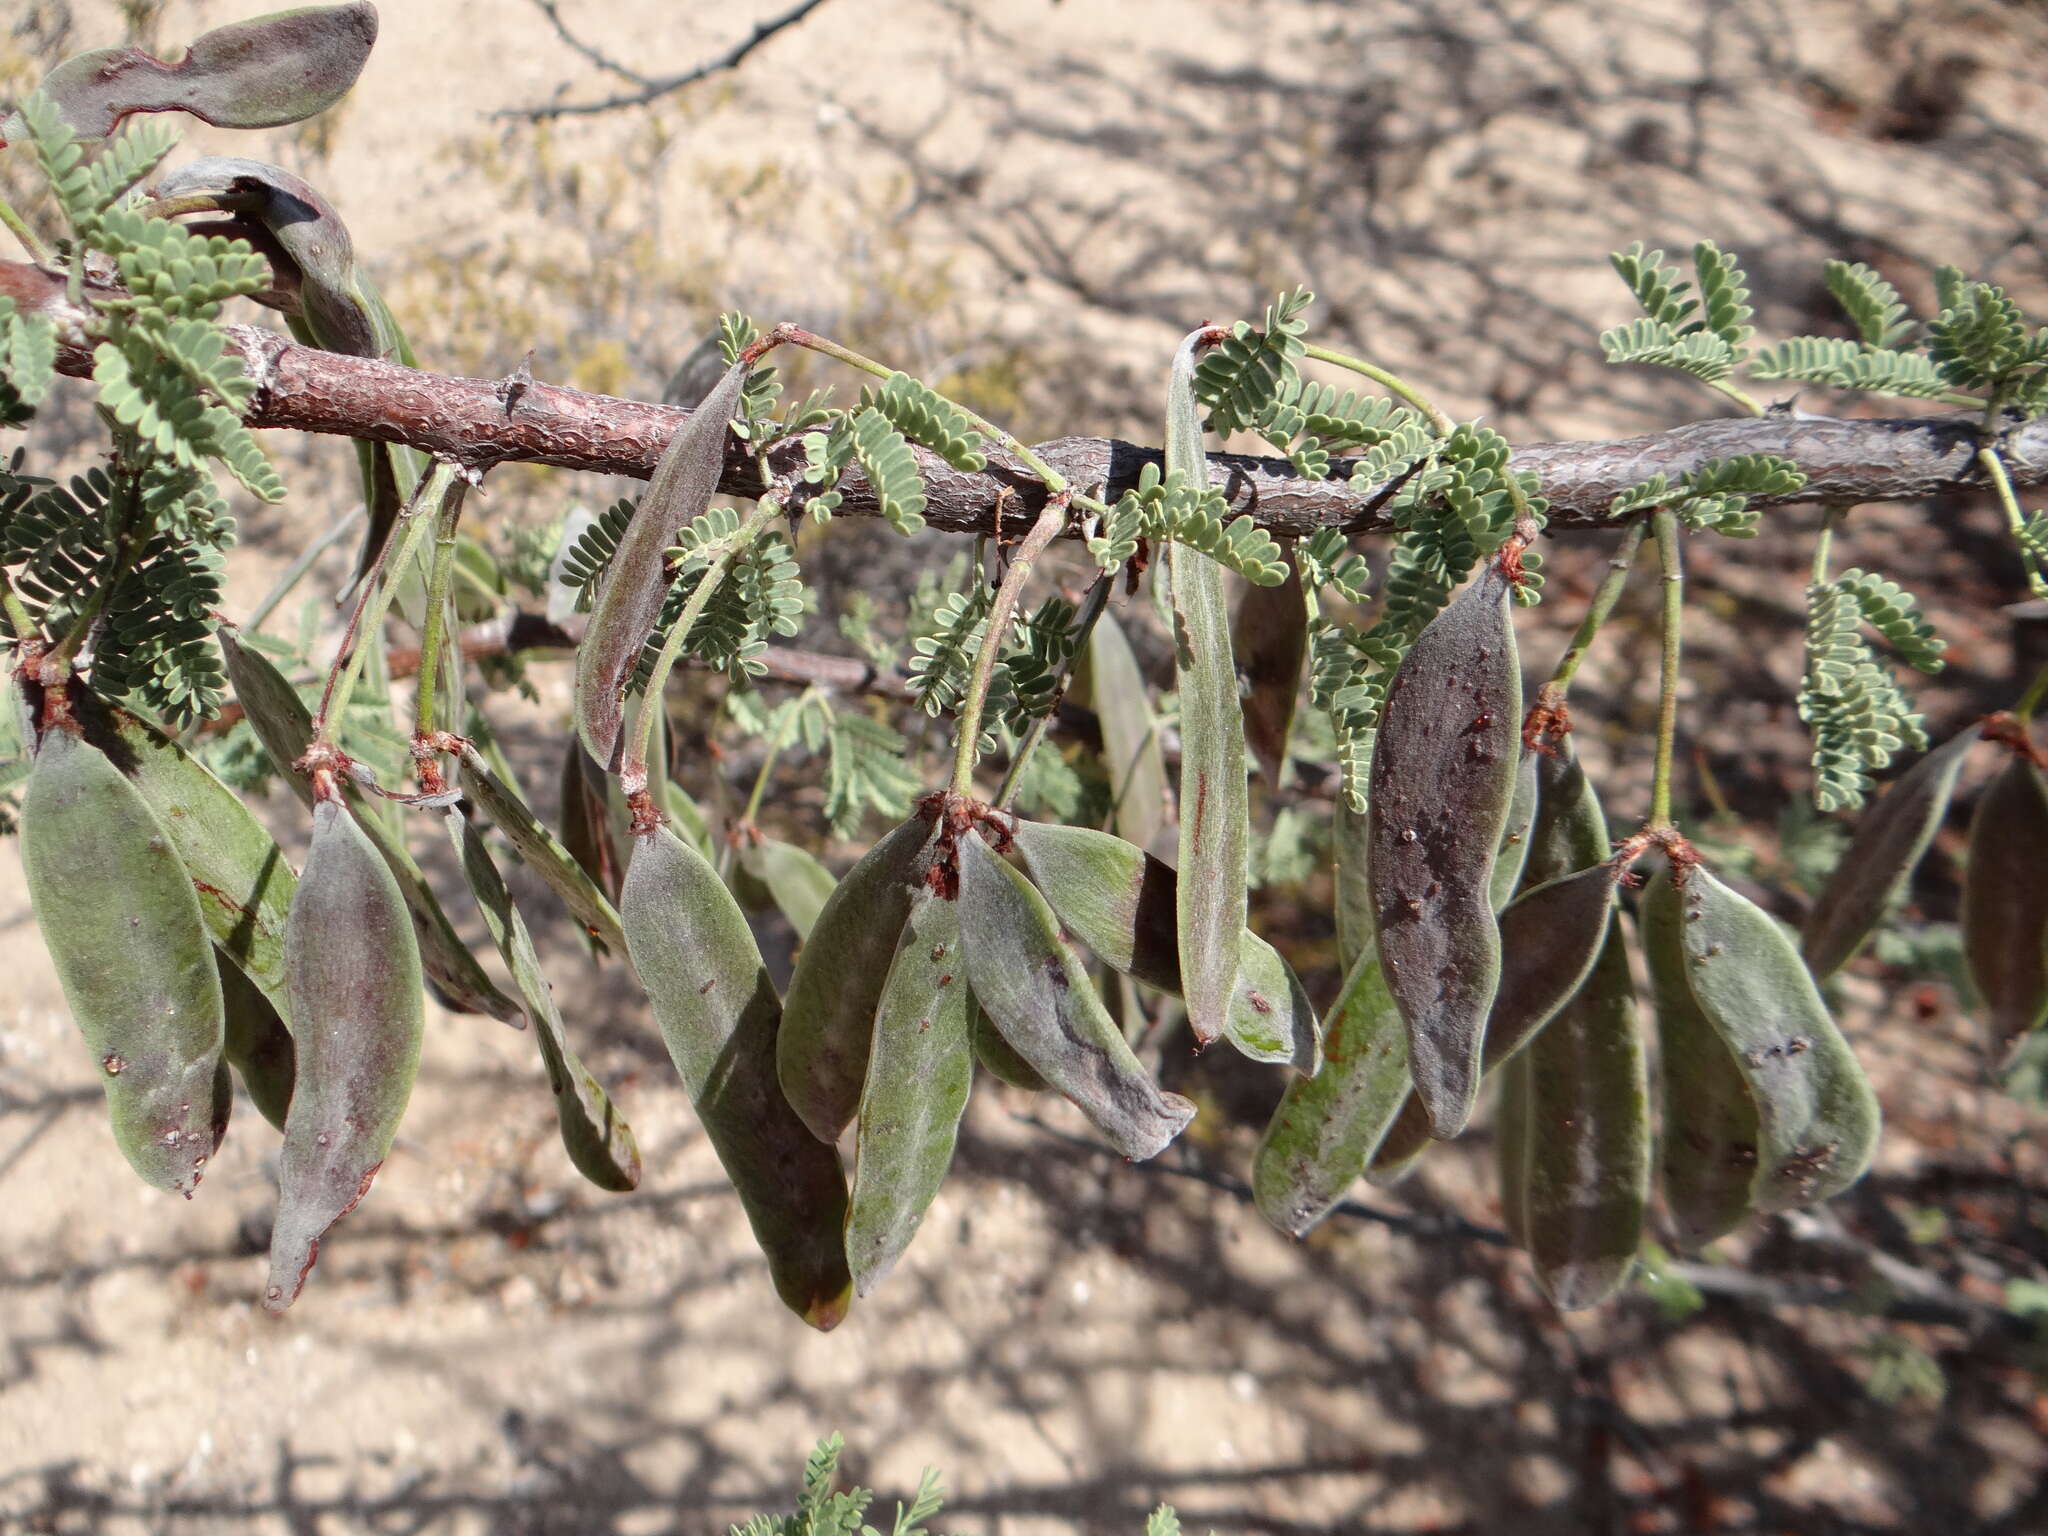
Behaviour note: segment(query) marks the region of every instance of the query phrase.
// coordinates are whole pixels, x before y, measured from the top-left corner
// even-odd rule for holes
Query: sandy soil
[[[2039,1355],[1983,1329],[1905,1326],[1823,1308],[1720,1306],[1672,1319],[1646,1294],[1568,1321],[1541,1302],[1518,1260],[1455,1226],[1494,1220],[1484,1131],[1434,1155],[1417,1181],[1293,1244],[1215,1180],[1241,1178],[1271,1079],[1168,1062],[1210,1111],[1165,1168],[1133,1168],[1083,1143],[1076,1118],[1003,1089],[979,1089],[954,1178],[892,1283],[828,1337],[779,1312],[741,1218],[630,987],[554,929],[542,937],[569,1023],[638,1130],[649,1176],[634,1196],[589,1191],[561,1155],[531,1042],[491,1022],[436,1013],[409,1124],[370,1201],[328,1244],[305,1300],[282,1322],[258,1311],[277,1139],[246,1104],[199,1198],[188,1205],[136,1186],[103,1132],[96,1091],[27,914],[13,846],[0,848],[0,1532],[702,1532],[787,1499],[808,1444],[835,1427],[887,1499],[942,1466],[962,1531],[1132,1533],[1162,1497],[1219,1532],[2032,1531],[2048,1527]],[[1128,0],[1121,4],[836,0],[747,62],[648,115],[567,120],[540,134],[491,111],[615,90],[522,0],[387,3],[377,58],[332,124],[248,139],[195,132],[192,145],[275,157],[330,191],[431,366],[501,372],[533,346],[540,375],[651,395],[723,306],[801,320],[937,377],[1030,434],[1145,427],[1173,338],[1305,278],[1328,300],[1324,329],[1518,437],[1640,429],[1712,410],[1705,394],[1601,365],[1593,332],[1626,316],[1603,253],[1638,237],[1677,250],[1706,235],[1749,256],[1767,335],[1822,324],[1821,257],[1872,260],[1917,298],[1927,262],[1950,259],[2040,299],[2045,29],[2034,7],[1938,3]],[[1868,1251],[1903,1254],[1980,1304],[2044,1270],[2042,1114],[1983,1087],[1968,1028],[1943,987],[1853,979],[1851,1022],[1893,1126],[1877,1174],[1821,1225],[1779,1227],[1725,1250],[1767,1276],[1878,1289]],[[1705,686],[1739,691],[1693,735],[1719,789],[1756,820],[1805,783],[1790,722],[1803,548],[1778,534],[1698,561]],[[1960,640],[1938,719],[2009,699],[2017,661],[1982,611],[2014,591],[1985,508],[1860,513],[1845,555],[1923,572]],[[779,6],[562,3],[579,36],[648,73],[709,58]],[[1625,810],[1641,792],[1645,610],[1630,609],[1583,685],[1590,747]],[[122,36],[121,10],[171,44],[247,6],[24,4],[0,60],[16,79],[69,12],[73,50]],[[245,602],[348,492],[341,445],[290,445],[291,505],[250,518]],[[554,683],[508,732],[515,757],[545,783],[562,722]],[[601,494],[533,471],[492,486],[507,519]],[[1909,1348],[1940,1362],[1947,1398],[1883,1401],[1881,1367]],[[1596,545],[1566,542],[1552,566],[1559,592],[1590,585]],[[843,569],[880,546],[834,529],[815,555]],[[1308,967],[1327,959],[1314,919],[1298,923]],[[1945,1223],[1934,1246],[1906,1235],[1925,1212]]]

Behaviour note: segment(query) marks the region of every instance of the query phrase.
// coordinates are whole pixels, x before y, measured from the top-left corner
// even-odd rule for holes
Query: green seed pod
[[[1055,914],[1031,883],[993,852],[976,830],[957,838],[962,945],[975,998],[1006,1042],[1055,1089],[1081,1109],[1124,1157],[1147,1160],[1168,1145],[1194,1116],[1194,1105],[1180,1096],[1162,1092],[1143,1069],[1104,1006],[1078,954],[1063,938]]]
[[[215,957],[225,1010],[224,1057],[238,1074],[253,1103],[266,1120],[283,1130],[296,1078],[295,1042],[268,994],[238,967],[225,951],[217,948]]]
[[[1244,682],[1242,701],[1245,740],[1271,786],[1282,782],[1308,644],[1307,608],[1290,542],[1280,545],[1288,566],[1288,578],[1274,586],[1247,583],[1239,598],[1233,633],[1233,651]]]
[[[1639,909],[1639,935],[1651,988],[1659,1040],[1662,1124],[1659,1170],[1664,1197],[1681,1247],[1693,1252],[1737,1227],[1751,1214],[1761,1132],[1756,1105],[1734,1058],[1692,993],[1683,941],[1684,913],[1677,889],[1662,870],[1645,889]]]
[[[834,1142],[854,1120],[865,1085],[876,1012],[914,897],[923,889],[933,856],[933,824],[915,815],[878,842],[841,880],[825,903],[798,957],[791,978],[776,1047],[777,1073],[784,1096],[818,1141]]]
[[[1538,809],[1539,767],[1544,755],[1525,748],[1518,759],[1511,801],[1498,846],[1489,885],[1489,899],[1492,909],[1498,914],[1513,899],[1530,853],[1530,842]]]
[[[1530,1053],[1521,1053],[1505,1062],[1494,1075],[1498,1085],[1496,1116],[1496,1167],[1503,1228],[1517,1247],[1529,1247],[1527,1215],[1531,1078]]]
[[[317,803],[311,844],[291,910],[287,941],[287,975],[297,1054],[297,1080],[286,1120],[265,1305],[282,1312],[294,1302],[315,1261],[324,1233],[362,1199],[388,1153],[413,1088],[423,1039],[422,965],[407,908],[391,869],[367,833],[338,800]]]
[[[597,1187],[614,1192],[630,1191],[638,1186],[642,1167],[633,1132],[596,1079],[585,1068],[568,1043],[564,1025],[526,927],[478,831],[456,808],[445,813],[456,853],[477,906],[523,998],[546,1069],[563,1142],[573,1165]]]
[[[1314,1076],[1292,1080],[1261,1140],[1254,1162],[1253,1189],[1260,1211],[1278,1229],[1300,1237],[1322,1220],[1360,1177],[1408,1093],[1407,1041],[1401,1017],[1383,980],[1376,951],[1368,944],[1349,971],[1338,999],[1324,1022],[1324,1060]]]
[[[1371,894],[1366,870],[1369,830],[1366,814],[1352,810],[1347,800],[1340,794],[1333,815],[1333,840],[1335,847],[1334,910],[1340,966],[1348,976],[1361,953],[1373,943]]]
[[[1537,814],[1531,828],[1528,851],[1521,884],[1527,889],[1606,861],[1612,853],[1607,822],[1597,794],[1577,759],[1568,737],[1549,754],[1533,753],[1538,783]]]
[[[1533,1257],[1538,1284],[1562,1311],[1589,1307],[1609,1298],[1626,1282],[1641,1244],[1649,1185],[1651,1149],[1646,1071],[1626,942],[1618,916],[1610,925],[1598,961],[1582,989],[1541,1031],[1516,1060],[1525,1063],[1518,1080],[1525,1084],[1523,1241]]]
[[[579,739],[595,761],[616,774],[623,751],[623,698],[648,636],[654,629],[670,584],[666,553],[683,525],[703,512],[721,477],[730,418],[738,407],[749,367],[735,362],[672,437],[598,585],[590,622],[576,656],[575,707]]]
[[[827,1331],[845,1317],[852,1286],[843,1243],[848,1191],[838,1152],[809,1133],[783,1096],[776,1079],[776,1035],[782,1011],[745,918],[710,863],[665,827],[635,838],[620,907],[630,957],[645,987],[667,1047],[709,1139],[740,1198],[781,1300],[813,1327]]]
[[[1500,979],[1500,941],[1490,897],[1494,866],[1514,796],[1519,759],[1520,685],[1507,579],[1491,563],[1415,640],[1391,685],[1373,754],[1368,859],[1378,950],[1389,988],[1407,1024],[1411,1071],[1435,1136],[1449,1138],[1463,1129],[1476,1099],[1484,1026]]]
[[[927,888],[915,898],[882,992],[858,1119],[858,1155],[846,1229],[846,1251],[858,1296],[870,1295],[909,1244],[950,1167],[972,1080],[971,1001],[961,946],[958,904]]]
[[[604,776],[590,762],[579,741],[572,740],[567,746],[560,784],[560,811],[561,843],[592,883],[615,904],[624,878],[624,859],[612,831],[604,785],[593,780]]]
[[[1576,994],[1593,969],[1608,932],[1620,872],[1608,865],[1598,865],[1548,882],[1520,896],[1500,914],[1501,959],[1500,986],[1486,1023],[1482,1051],[1482,1070],[1491,1071],[1520,1051]],[[1375,1182],[1387,1183],[1399,1178],[1430,1145],[1431,1129],[1420,1095],[1413,1095],[1374,1156],[1371,1172]]]
[[[1159,729],[1148,690],[1126,636],[1113,615],[1105,611],[1098,620],[1087,648],[1087,693],[1102,730],[1104,763],[1112,789],[1115,827],[1120,835],[1142,847],[1151,848],[1165,822],[1167,780]]]
[[[1189,1025],[1197,1040],[1206,1044],[1223,1033],[1237,983],[1241,936],[1247,920],[1249,810],[1244,728],[1222,566],[1192,549],[1170,545],[1162,554],[1171,594],[1175,665],[1180,713],[1179,835],[1177,921],[1180,969]],[[1200,488],[1210,483],[1192,377],[1203,331],[1187,336],[1176,353],[1170,373],[1165,441],[1166,469]]]
[[[2048,781],[2033,764],[2016,755],[1985,789],[1971,820],[1960,925],[1971,979],[1983,1007],[1993,1061],[2005,1063],[2018,1043],[2048,1020]]]
[[[1975,728],[1963,731],[1920,759],[1861,820],[1853,841],[1836,865],[1802,929],[1801,951],[1815,979],[1825,979],[1855,955],[1902,895],[1947,813],[1965,757],[1980,738]]]
[[[807,941],[837,884],[834,876],[818,859],[802,849],[781,840],[763,837],[756,841],[749,839],[741,844],[738,855],[739,866],[765,889],[778,910],[789,920],[800,942]]]
[[[1173,869],[1127,841],[1093,829],[1019,820],[1012,827],[1013,838],[1040,890],[1067,931],[1113,969],[1174,995],[1182,994],[1176,936],[1177,878]],[[1224,1037],[1248,1059],[1290,1065],[1311,1073],[1319,1059],[1318,1027],[1314,1011],[1292,970],[1270,944],[1247,929],[1241,932],[1238,975],[1224,1022]]]
[[[1049,1086],[1044,1078],[1010,1047],[972,998],[970,993],[970,1033],[976,1058],[985,1071],[1006,1085],[1033,1093],[1047,1091]]]
[[[463,791],[501,831],[529,868],[554,891],[589,936],[612,950],[623,951],[624,941],[614,906],[569,850],[534,816],[514,786],[492,773],[481,754],[472,745],[463,751]]]
[[[452,1010],[487,1015],[523,1028],[524,1010],[497,988],[458,936],[416,861],[411,857],[395,824],[371,803],[348,788],[344,790],[357,823],[389,867],[409,911],[425,975],[437,997]],[[237,642],[225,627],[218,634],[234,691],[273,765],[307,804],[312,805],[312,787],[293,766],[311,743],[311,714],[290,684],[260,652]]]
[[[65,727],[45,731],[32,768],[20,813],[21,855],[33,912],[75,1021],[101,1073],[115,1140],[137,1173],[153,1186],[192,1195],[225,1127],[232,1093],[218,1094],[224,1031],[223,1002],[199,900],[171,839],[142,796],[102,753]]]

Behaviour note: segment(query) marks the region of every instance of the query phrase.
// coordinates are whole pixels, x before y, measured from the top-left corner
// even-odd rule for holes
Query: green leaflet
[[[225,1127],[232,1096],[221,1069],[224,1023],[221,993],[197,895],[172,841],[144,798],[103,753],[67,728],[47,727],[31,771],[20,814],[21,855],[33,912],[77,1026],[98,1067],[116,1142],[136,1172],[155,1187],[192,1195]]]
[[[664,826],[634,839],[620,909],[632,961],[652,1004],[657,1023],[706,1134],[740,1197],[780,1298],[804,1321],[824,1332],[844,1318],[852,1292],[843,1239],[847,1207],[846,1179],[836,1150],[812,1136],[784,1098],[776,1079],[776,1037],[782,1012],[746,920],[710,863]]]
[[[554,891],[591,938],[613,950],[624,950],[624,938],[614,906],[572,853],[534,815],[514,786],[494,774],[475,746],[467,746],[462,754],[463,789],[513,846],[527,866]],[[572,769],[580,748],[571,743]]]
[[[1861,819],[1854,840],[1838,862],[1803,926],[1801,951],[1816,980],[1830,976],[1859,951],[1905,889],[1947,813],[1964,760],[1980,735],[1971,727],[1919,759]]]
[[[1005,1085],[1033,1093],[1046,1091],[1049,1086],[1043,1077],[1009,1046],[978,1005],[972,1005],[970,1011],[970,1033],[976,1059],[985,1071]]]
[[[927,888],[915,896],[881,994],[858,1118],[858,1156],[847,1221],[846,1251],[858,1296],[871,1294],[910,1242],[949,1170],[972,1079],[974,1055],[971,1039],[973,1005],[961,952],[958,904]]]
[[[525,1003],[548,1076],[564,1146],[577,1170],[599,1188],[615,1192],[631,1191],[640,1183],[641,1161],[632,1131],[595,1078],[585,1068],[568,1043],[564,1025],[529,934],[477,829],[454,807],[445,812],[455,850],[474,899]]]
[[[1175,871],[1133,844],[1094,829],[1018,820],[1010,830],[1036,885],[1067,930],[1111,968],[1176,996],[1182,992],[1175,927],[1178,902]],[[1311,1073],[1319,1062],[1318,1024],[1312,1007],[1286,961],[1264,940],[1245,928],[1240,934],[1238,974],[1224,1020],[1223,1035],[1239,1052],[1256,1061],[1290,1064]]]
[[[1529,1247],[1527,1213],[1531,1076],[1531,1053],[1521,1053],[1507,1061],[1495,1075],[1498,1083],[1496,1106],[1496,1169],[1503,1228],[1517,1247]]]
[[[1238,972],[1240,940],[1247,916],[1248,793],[1244,729],[1231,643],[1224,569],[1216,561],[1171,545],[1161,554],[1170,583],[1182,747],[1179,783],[1179,836],[1177,920],[1180,967],[1189,1025],[1199,1042],[1207,1043],[1223,1033]],[[1184,339],[1174,358],[1169,381],[1165,449],[1166,468],[1199,489],[1209,482],[1193,379],[1201,331]]]
[[[1971,980],[1981,1002],[1993,1061],[2005,1063],[2019,1043],[2048,1019],[2048,782],[2034,765],[2016,754],[1985,789],[1971,821],[1960,926]]]
[[[1411,1070],[1434,1135],[1450,1138],[1463,1129],[1476,1099],[1486,1018],[1499,983],[1501,948],[1490,898],[1494,865],[1514,797],[1519,761],[1520,679],[1510,612],[1511,583],[1490,563],[1460,596],[1431,621],[1407,653],[1391,684],[1375,742],[1371,774],[1368,862],[1378,949],[1389,988],[1407,1024]]]
[[[775,905],[791,923],[800,942],[806,942],[838,883],[829,871],[813,854],[779,839],[764,838],[743,840],[737,858],[742,869],[765,888]]]
[[[1168,1145],[1194,1116],[1195,1105],[1177,1095],[1162,1092],[1142,1068],[1104,1006],[1076,951],[1063,940],[1054,912],[1028,881],[992,851],[976,830],[958,837],[959,916],[968,974],[976,1000],[1008,1044],[1055,1089],[1081,1109],[1120,1153],[1134,1160],[1147,1160]]]
[[[410,913],[426,979],[444,1005],[454,1010],[487,1015],[521,1028],[525,1017],[519,1005],[498,989],[462,942],[393,823],[351,787],[345,790],[352,814],[390,868]],[[238,643],[225,626],[218,635],[235,695],[277,771],[307,804],[312,802],[311,785],[292,767],[311,742],[311,716],[297,692],[261,652]]]
[[[1300,1237],[1323,1219],[1360,1177],[1410,1090],[1406,1037],[1400,1015],[1383,980],[1377,955],[1368,941],[1348,973],[1338,999],[1324,1021],[1324,1060],[1313,1077],[1292,1079],[1257,1149],[1253,1171],[1254,1196],[1261,1212],[1279,1229]]]
[[[1300,576],[1290,545],[1283,545],[1288,573],[1284,582],[1269,586],[1248,582],[1239,598],[1233,636],[1235,660],[1244,680],[1242,707],[1245,740],[1270,785],[1280,785],[1288,757],[1288,747],[1308,646],[1308,617]]]
[[[1152,710],[1149,692],[1125,634],[1113,615],[1105,611],[1098,619],[1086,650],[1088,693],[1102,732],[1104,761],[1112,788],[1115,828],[1126,840],[1150,849],[1165,822],[1167,781],[1157,719]]]
[[[1757,1108],[1734,1058],[1691,992],[1681,930],[1684,919],[1678,892],[1661,870],[1642,894],[1638,928],[1652,993],[1659,1041],[1659,1075],[1662,1091],[1662,1142],[1659,1157],[1660,1183],[1681,1248],[1693,1252],[1735,1228],[1750,1214],[1760,1135]]]
[[[272,998],[231,959],[224,949],[216,947],[215,962],[224,1004],[224,1058],[239,1076],[254,1105],[268,1122],[283,1130],[296,1078],[295,1044]]]
[[[1779,928],[1764,912],[1698,866],[1688,869],[1677,893],[1682,913],[1677,932],[1685,963],[1683,979],[1701,1013],[1718,1033],[1755,1101],[1759,1131],[1751,1199],[1755,1209],[1765,1214],[1827,1199],[1858,1179],[1874,1153],[1879,1124],[1878,1102],[1852,1053],[1829,1016],[1803,963]],[[1671,885],[1668,871],[1657,879]]]
[[[1335,849],[1334,914],[1340,963],[1347,976],[1360,954],[1373,943],[1371,895],[1366,875],[1368,820],[1363,813],[1352,810],[1345,796],[1338,794],[1333,813],[1333,841]]]
[[[616,774],[623,754],[623,699],[647,638],[656,625],[670,582],[666,556],[682,527],[704,511],[722,475],[729,420],[739,405],[749,367],[735,362],[670,440],[599,584],[590,622],[576,656],[575,707],[579,739],[597,763]]]
[[[1641,1244],[1648,1196],[1651,1154],[1647,1078],[1626,941],[1617,915],[1585,986],[1540,1032],[1522,1055],[1526,1102],[1523,1240],[1534,1261],[1538,1283],[1561,1311],[1590,1307],[1610,1297],[1626,1282]]]
[[[919,815],[896,827],[857,862],[828,898],[799,954],[791,977],[776,1049],[777,1073],[784,1096],[817,1140],[833,1143],[853,1121],[865,1086],[874,1020],[905,920],[931,866],[933,824]]]
[[[423,1035],[422,969],[407,907],[391,868],[365,829],[338,800],[317,803],[311,845],[291,909],[287,940],[287,973],[291,1015],[296,1025],[297,1079],[285,1125],[265,1306],[281,1313],[297,1298],[327,1230],[365,1196],[395,1137],[416,1076]]]

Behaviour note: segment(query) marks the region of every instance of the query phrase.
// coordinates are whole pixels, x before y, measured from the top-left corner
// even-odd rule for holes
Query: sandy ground
[[[1494,1220],[1483,1129],[1371,1204],[1392,1222],[1333,1221],[1304,1244],[1281,1239],[1230,1191],[1090,1150],[1065,1112],[983,1085],[953,1179],[892,1282],[828,1337],[779,1312],[739,1214],[630,987],[552,928],[542,940],[571,1027],[640,1134],[647,1183],[625,1198],[589,1191],[561,1155],[532,1045],[495,1023],[436,1013],[411,1118],[370,1202],[332,1238],[304,1301],[282,1322],[258,1311],[277,1139],[246,1104],[197,1201],[143,1190],[122,1167],[25,906],[14,847],[0,848],[0,1532],[702,1532],[787,1499],[808,1444],[835,1427],[886,1500],[943,1467],[962,1531],[1129,1533],[1165,1497],[1199,1530],[1287,1532],[2036,1531],[2048,1526],[2039,1357],[1982,1330],[1905,1327],[1819,1308],[1722,1306],[1674,1320],[1645,1295],[1565,1321],[1538,1298],[1518,1259],[1444,1224]],[[382,43],[357,93],[326,127],[191,143],[278,158],[330,191],[430,365],[492,373],[534,348],[541,376],[649,395],[723,306],[802,320],[938,378],[1030,434],[1145,427],[1174,337],[1306,278],[1328,301],[1321,328],[1519,437],[1642,429],[1713,408],[1690,388],[1602,367],[1592,333],[1626,314],[1602,255],[1636,237],[1677,249],[1708,235],[1749,255],[1768,335],[1821,323],[1820,257],[1872,260],[1917,298],[1929,260],[1953,260],[2040,298],[2044,25],[2035,8],[1963,3],[1310,3],[1306,0],[834,1],[748,61],[646,117],[570,119],[539,134],[490,111],[616,89],[521,0],[387,3]],[[1877,1174],[1836,1213],[1861,1242],[1904,1252],[1980,1303],[2044,1269],[2042,1115],[1982,1087],[1968,1028],[1943,988],[1855,980],[1850,1018],[1893,1125]],[[1739,689],[1694,735],[1720,789],[1757,818],[1804,783],[1790,720],[1803,549],[1772,537],[1698,563],[1705,685]],[[1925,572],[1960,636],[1946,718],[2009,699],[2017,664],[1981,610],[2013,594],[1989,512],[1860,514],[1846,554]],[[581,37],[651,74],[710,57],[779,5],[564,4]],[[1644,612],[1631,608],[1580,690],[1623,808],[1641,789]],[[291,445],[283,460],[297,500],[251,517],[243,602],[348,493],[340,445]],[[1169,1169],[1240,1179],[1271,1079],[1185,1065],[1168,1062],[1209,1110]],[[73,14],[72,49],[122,36],[121,8],[165,44],[245,12],[240,4],[20,6],[13,73]],[[1871,1285],[1819,1232],[1780,1228],[1724,1252],[1772,1275]],[[543,783],[563,726],[555,684],[508,731],[515,757]],[[1940,1362],[1947,1398],[1883,1401],[1880,1367],[1908,1347]],[[492,486],[507,519],[560,509],[565,479],[527,472]],[[1591,545],[1565,545],[1552,580],[1582,593],[1596,572]],[[879,547],[836,531],[814,553],[828,572]],[[1937,1249],[1901,1235],[1919,1212],[1946,1219]]]

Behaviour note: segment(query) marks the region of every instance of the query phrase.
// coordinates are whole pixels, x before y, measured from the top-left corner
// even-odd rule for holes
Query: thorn
[[[497,391],[508,419],[514,415],[521,400],[531,388],[535,381],[531,366],[535,354],[533,349],[529,349],[516,369],[498,384]]]

